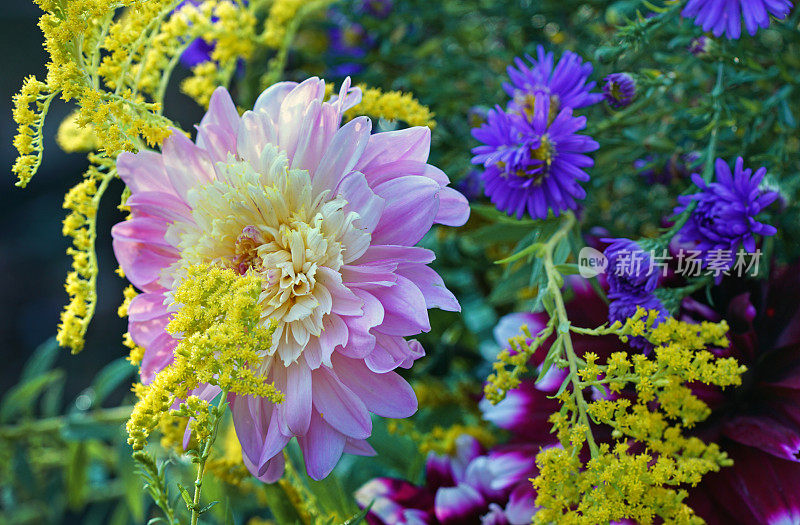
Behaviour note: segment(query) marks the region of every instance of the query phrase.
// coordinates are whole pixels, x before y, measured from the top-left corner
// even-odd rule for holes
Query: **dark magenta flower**
[[[585,62],[575,53],[566,51],[559,61],[555,64],[553,52],[547,53],[541,45],[537,47],[537,58],[526,55],[527,62],[518,57],[514,61],[515,66],[509,66],[507,70],[510,82],[503,85],[504,90],[512,99],[508,106],[509,111],[516,111],[532,117],[536,100],[542,96],[549,98],[551,111],[555,114],[564,108],[577,109],[591,105],[602,100],[603,94],[590,92],[597,84],[587,81],[593,70],[591,63]]]
[[[702,27],[704,31],[712,32],[718,38],[724,33],[728,39],[738,39],[741,35],[742,18],[747,31],[751,36],[755,34],[758,28],[767,28],[770,23],[770,16],[783,20],[789,13],[793,6],[791,0],[689,0],[681,13],[683,17],[694,18],[695,25]]]
[[[482,523],[505,525],[527,525],[535,511],[534,490],[528,478],[536,476],[535,457],[539,446],[501,446],[486,452],[472,436],[463,435],[458,438],[455,453],[449,457],[431,453],[426,464],[426,484],[420,487],[402,480],[387,478],[375,478],[356,491],[356,500],[363,508],[373,502],[366,521],[372,525],[416,524],[443,525],[468,525]]]
[[[628,73],[614,73],[604,78],[603,93],[606,102],[613,108],[621,108],[629,105],[632,101],[636,93],[636,85],[634,80]]]
[[[533,218],[546,218],[551,210],[557,217],[562,211],[578,209],[577,201],[585,198],[586,193],[579,183],[590,179],[584,169],[592,166],[594,162],[586,153],[596,150],[600,146],[592,138],[575,133],[585,127],[586,117],[573,117],[571,108],[566,108],[554,115],[549,97],[537,97],[530,120],[516,113],[504,111],[498,107],[488,113],[486,123],[472,131],[472,135],[483,144],[473,148],[473,163],[485,166],[483,177],[486,194],[499,209],[520,219],[526,211]]]
[[[699,437],[716,442],[729,454],[734,464],[704,478],[697,488],[690,490],[690,503],[699,515],[711,525],[800,523],[800,380],[800,263],[771,271],[769,282],[727,278],[713,290],[713,308],[690,298],[684,300],[681,312],[685,319],[712,320],[726,319],[730,326],[730,348],[717,350],[717,356],[733,356],[748,369],[740,386],[723,390],[705,387],[694,390],[712,409],[712,415],[695,430]]]
[[[699,174],[692,174],[692,180],[700,191],[692,195],[678,196],[679,206],[674,209],[675,214],[681,213],[695,202],[696,206],[678,235],[680,242],[693,243],[702,253],[702,257],[706,264],[712,261],[717,268],[728,270],[732,265],[741,245],[749,254],[756,251],[756,235],[769,236],[774,235],[777,231],[773,226],[756,221],[755,217],[765,208],[778,198],[778,193],[771,191],[762,191],[759,187],[766,173],[766,168],[761,168],[753,174],[752,169],[744,169],[743,159],[738,157],[733,173],[726,162],[718,158],[715,165],[716,181],[706,184]]]

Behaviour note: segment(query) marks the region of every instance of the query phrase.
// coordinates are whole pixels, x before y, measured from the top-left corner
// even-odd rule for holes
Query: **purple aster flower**
[[[608,260],[607,278],[611,294],[639,295],[652,293],[657,286],[659,275],[653,264],[650,255],[642,250],[638,243],[628,239],[611,239],[607,238],[602,240],[611,244],[605,249],[604,254]]]
[[[393,6],[393,0],[358,0],[356,8],[356,12],[361,13],[365,13],[379,19],[385,19],[391,13]]]
[[[333,26],[329,31],[329,36],[330,50],[337,56],[342,57],[363,58],[374,43],[374,38],[368,34],[364,27],[360,24],[352,22],[346,19],[342,18],[337,25]]]
[[[557,216],[564,210],[575,210],[578,206],[576,201],[584,198],[586,193],[579,183],[589,180],[589,176],[583,169],[593,166],[593,160],[584,154],[598,149],[598,143],[591,138],[575,133],[585,127],[586,117],[573,117],[571,108],[565,108],[552,117],[550,98],[538,96],[535,102],[532,118],[528,120],[520,115],[497,108],[489,112],[486,124],[472,130],[472,135],[483,144],[473,148],[473,164],[481,164],[486,168],[483,177],[486,194],[499,209],[519,218],[527,211],[532,218],[547,218],[549,209]]]
[[[728,348],[715,350],[720,357],[732,356],[748,368],[741,385],[723,390],[709,387],[695,388],[695,394],[708,404],[712,411],[710,417],[694,430],[704,440],[715,442],[733,459],[733,465],[705,476],[697,487],[690,490],[689,504],[709,525],[800,523],[800,384],[800,263],[789,266],[772,270],[768,281],[726,279],[712,290],[713,306],[701,304],[691,298],[684,299],[681,311],[686,320],[726,320],[731,327]]]
[[[628,73],[614,73],[604,78],[603,94],[608,104],[613,108],[621,108],[629,105],[632,101],[636,92],[636,87],[634,79]]]
[[[454,187],[470,201],[476,200],[482,196],[483,192],[483,184],[481,178],[481,171],[474,169],[468,172],[466,176],[454,183]]]
[[[608,297],[610,301],[608,318],[612,322],[618,321],[623,322],[634,315],[639,307],[649,310],[656,310],[660,314],[656,321],[656,325],[667,318],[669,314],[664,306],[653,293],[658,285],[660,269],[653,262],[649,254],[643,251],[635,241],[624,239],[603,239],[603,241],[612,243],[603,251],[608,260],[607,280],[609,287]],[[652,346],[643,338],[634,336],[629,342],[635,348],[648,349]]]
[[[593,70],[591,63],[585,62],[575,53],[566,51],[556,65],[553,53],[546,53],[541,44],[537,49],[537,58],[526,55],[529,65],[519,57],[514,60],[516,67],[509,66],[507,72],[511,83],[504,83],[503,88],[512,99],[508,110],[520,112],[532,117],[536,100],[542,94],[550,99],[552,112],[557,113],[563,108],[579,109],[601,101],[604,95],[590,92],[597,84],[587,81]]]
[[[775,234],[777,230],[773,226],[756,221],[755,216],[779,197],[776,192],[759,190],[759,186],[766,173],[766,168],[759,168],[754,175],[751,169],[744,169],[744,161],[740,156],[736,162],[733,174],[727,163],[721,159],[717,159],[715,164],[716,182],[706,184],[700,175],[694,173],[691,178],[700,190],[697,194],[678,197],[679,206],[673,211],[678,214],[686,210],[694,202],[696,206],[678,235],[680,241],[694,243],[697,249],[701,251],[703,260],[707,264],[713,260],[716,268],[728,270],[736,257],[736,250],[742,245],[747,252],[753,253],[756,249],[755,235],[770,236]]]
[[[695,19],[695,25],[702,27],[704,31],[710,31],[718,38],[724,33],[728,39],[738,39],[741,35],[741,23],[743,17],[746,30],[751,36],[755,34],[758,28],[767,28],[770,23],[770,14],[778,19],[784,19],[789,13],[793,6],[791,0],[689,0],[682,12],[683,17]]]

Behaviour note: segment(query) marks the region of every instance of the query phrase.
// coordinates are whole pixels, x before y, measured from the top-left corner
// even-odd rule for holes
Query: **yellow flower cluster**
[[[271,5],[268,18],[266,22],[263,37],[264,44],[272,48],[276,49],[280,48],[283,43],[287,33],[287,26],[296,16],[301,8],[308,0],[275,0]]]
[[[487,399],[494,404],[503,400],[507,392],[517,387],[520,383],[520,377],[528,370],[527,365],[533,355],[554,332],[554,320],[551,318],[543,329],[534,336],[530,332],[526,324],[521,327],[521,334],[509,339],[509,349],[504,349],[499,352],[496,360],[493,364],[493,371],[488,377],[484,388],[484,392]]]
[[[13,117],[18,126],[17,134],[14,139],[14,145],[20,154],[11,170],[19,177],[16,186],[25,187],[33,175],[37,171],[42,159],[42,134],[44,119],[50,104],[54,97],[53,93],[46,93],[47,86],[30,75],[24,81],[21,91],[13,96]]]
[[[228,85],[235,71],[239,60],[248,60],[255,50],[257,39],[256,28],[257,20],[252,12],[227,0],[207,0],[196,7],[188,3],[165,24],[164,34],[173,39],[183,37],[185,43],[177,57],[194,38],[201,38],[208,42],[214,42],[214,48],[210,55],[210,60],[194,66],[192,70],[193,75],[184,80],[181,86],[183,92],[192,97],[199,104],[207,108],[212,92],[220,85]],[[164,57],[167,53],[155,53],[155,57]]]
[[[73,112],[63,120],[59,127],[56,138],[58,144],[66,153],[81,152],[87,152],[95,150],[99,147],[99,142],[97,137],[93,130],[91,123],[82,126],[78,124],[78,112]]]
[[[627,394],[589,402],[585,409],[593,423],[610,426],[613,443],[603,443],[584,465],[580,453],[586,443],[588,429],[579,421],[576,397],[567,390],[558,395],[563,407],[550,418],[562,446],[541,451],[536,460],[540,474],[532,481],[537,491],[536,505],[542,508],[534,517],[534,523],[597,524],[629,519],[644,524],[660,519],[670,523],[703,523],[684,502],[687,492],[681,486],[698,484],[704,475],[732,462],[716,445],[687,435],[683,432],[709,416],[710,408],[692,394],[688,384],[697,381],[722,387],[740,384],[744,368],[731,358],[716,359],[705,347],[727,345],[725,323],[688,324],[671,318],[653,328],[653,321],[657,313],[641,310],[624,324],[598,329],[602,334],[615,333],[623,338],[633,336],[645,337],[656,346],[651,357],[620,352],[612,354],[604,365],[598,364],[596,355],[588,353],[583,356],[584,363],[577,372],[583,386]]]
[[[487,448],[496,443],[496,435],[484,423],[470,424],[456,424],[448,427],[436,426],[429,432],[422,432],[417,429],[410,420],[390,420],[387,426],[389,432],[409,437],[419,449],[420,453],[425,454],[432,451],[439,454],[446,455],[455,454],[458,436],[467,435],[472,436]]]
[[[189,399],[193,391],[204,384],[216,386],[225,392],[264,397],[276,403],[282,402],[283,396],[272,384],[266,382],[257,367],[261,360],[259,351],[270,346],[274,325],[265,329],[260,318],[260,308],[257,301],[262,286],[259,277],[239,276],[229,269],[203,265],[190,267],[185,278],[175,293],[174,300],[182,306],[166,329],[173,334],[182,334],[182,339],[174,351],[174,361],[159,373],[143,393],[135,407],[128,423],[129,442],[136,451],[143,448],[150,434],[177,399],[187,400],[186,408],[197,419],[194,430],[202,436],[207,430],[208,405],[197,399]]]
[[[359,115],[367,115],[388,120],[397,120],[405,122],[412,126],[426,126],[432,129],[435,125],[434,114],[429,109],[414,98],[412,94],[398,91],[391,91],[385,92],[378,88],[371,88],[361,84],[362,94],[362,100],[359,105],[345,113],[345,119],[349,120]]]
[[[71,300],[62,313],[57,335],[57,339],[60,345],[71,349],[74,354],[83,348],[85,334],[94,312],[97,300],[96,283],[98,268],[95,250],[96,232],[96,215],[100,200],[110,180],[114,178],[116,173],[108,159],[98,155],[89,155],[92,164],[84,175],[84,179],[66,194],[63,207],[70,211],[63,222],[62,235],[72,238],[72,245],[66,252],[73,258],[72,270],[67,277],[65,288]]]

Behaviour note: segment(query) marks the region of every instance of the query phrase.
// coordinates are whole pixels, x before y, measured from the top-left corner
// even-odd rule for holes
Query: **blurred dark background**
[[[57,145],[55,137],[59,124],[74,108],[60,100],[54,102],[46,119],[43,163],[38,173],[24,190],[14,186],[15,178],[10,169],[17,155],[12,143],[16,127],[12,119],[12,97],[20,88],[24,77],[32,74],[44,80],[46,56],[37,22],[41,12],[31,0],[1,0],[0,5],[0,137],[0,164],[3,176],[0,180],[0,378],[0,397],[16,383],[25,362],[36,347],[55,334],[61,309],[68,299],[63,285],[71,261],[65,252],[70,242],[61,235],[61,223],[65,215],[62,205],[65,192],[78,181],[87,165],[86,154],[66,154]],[[110,227],[124,217],[116,208],[123,185],[117,180],[107,192],[99,213],[97,249],[101,272],[98,279],[99,300],[95,316],[87,334],[85,350],[74,357],[65,348],[56,365],[68,372],[64,399],[73,399],[105,364],[128,353],[121,343],[121,334],[125,331],[126,321],[116,316],[125,282],[114,273],[116,264],[111,247]],[[168,98],[173,118],[189,129],[202,115],[201,110],[174,88]],[[181,81],[179,72],[173,86]]]

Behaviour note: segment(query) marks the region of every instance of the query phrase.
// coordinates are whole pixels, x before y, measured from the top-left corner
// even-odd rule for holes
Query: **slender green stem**
[[[200,498],[204,472],[206,463],[210,455],[219,430],[219,425],[227,405],[227,389],[221,392],[219,402],[212,412],[213,418],[213,431],[209,437],[202,446],[202,451],[198,458],[198,466],[196,478],[194,484],[194,490],[193,503],[191,509],[191,525],[196,525],[199,517]]]
[[[592,434],[587,409],[587,404],[583,396],[582,384],[578,375],[578,369],[579,359],[575,352],[570,335],[570,324],[561,290],[563,279],[554,262],[553,255],[555,248],[569,232],[575,223],[575,216],[570,213],[565,216],[562,224],[558,231],[545,243],[543,251],[543,262],[548,282],[547,287],[547,292],[553,301],[553,310],[548,312],[555,320],[556,329],[562,344],[559,348],[563,348],[569,367],[569,375],[573,388],[572,394],[575,400],[578,411],[578,422],[584,425],[586,429],[585,434],[592,456],[596,457],[599,451]]]

